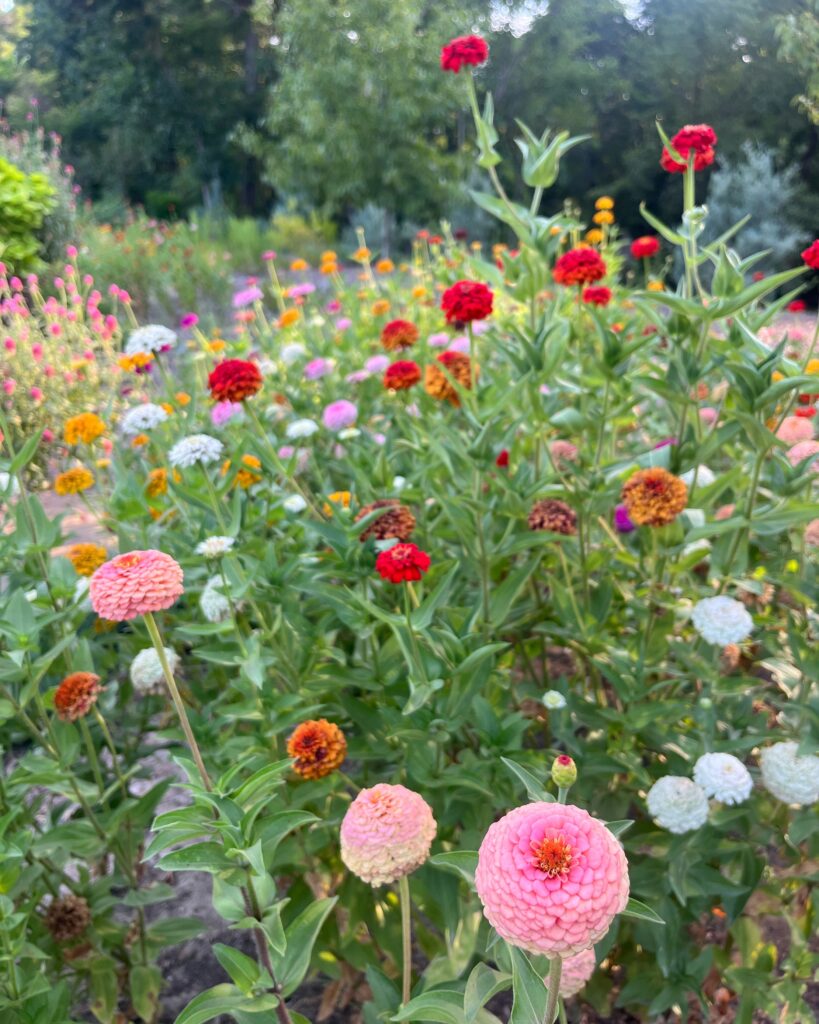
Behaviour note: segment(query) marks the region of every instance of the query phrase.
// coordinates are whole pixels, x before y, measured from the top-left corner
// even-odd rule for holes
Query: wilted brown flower
[[[304,721],[296,728],[287,741],[287,753],[294,759],[293,770],[306,779],[316,780],[328,775],[340,767],[344,760],[347,750],[347,744],[343,733],[338,726],[324,719]]]
[[[57,942],[67,942],[78,937],[83,934],[91,922],[91,914],[86,899],[70,894],[66,896],[53,899],[46,911],[44,921],[47,928]]]
[[[727,674],[734,671],[739,667],[741,659],[741,649],[738,644],[731,643],[725,646],[720,653],[720,667],[723,673]]]
[[[410,509],[403,505],[396,499],[381,499],[363,507],[354,518],[358,521],[375,511],[381,508],[388,510],[370,523],[361,534],[359,539],[363,542],[372,537],[378,540],[396,538],[405,542],[409,540],[416,526],[416,520]]]
[[[686,484],[679,478],[661,467],[653,467],[635,472],[623,486],[621,497],[633,522],[639,525],[662,526],[671,523],[686,506],[688,495]]]
[[[529,528],[536,531],[547,530],[569,536],[574,535],[577,531],[577,516],[573,509],[564,502],[556,499],[544,499],[536,502],[532,508],[528,517]]]
[[[64,678],[55,691],[54,702],[58,716],[61,720],[73,722],[85,716],[91,710],[103,688],[99,685],[100,677],[92,673],[86,672],[75,672]]]

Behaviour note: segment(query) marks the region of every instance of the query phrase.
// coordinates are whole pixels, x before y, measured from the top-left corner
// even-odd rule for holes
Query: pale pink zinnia
[[[819,441],[811,440],[803,440],[793,445],[786,453],[788,459],[792,466],[796,467],[804,460],[819,454]],[[808,466],[809,470],[819,472],[819,459],[814,459]]]
[[[813,427],[809,419],[795,416],[786,416],[776,432],[776,436],[786,444],[792,445],[798,442],[808,440],[813,437]]]
[[[561,997],[568,998],[578,993],[585,985],[591,977],[596,967],[596,959],[594,949],[590,948],[563,960],[561,978],[559,986],[559,993]]]
[[[341,857],[346,866],[361,879],[373,886],[391,883],[417,869],[426,861],[437,827],[431,808],[421,796],[403,786],[380,783],[370,789],[362,790],[347,810],[341,826]]]
[[[577,446],[567,440],[558,439],[551,443],[549,450],[553,461],[559,469],[566,464],[576,461],[578,456],[578,450]]]
[[[115,557],[102,565],[90,578],[89,595],[93,609],[101,618],[111,621],[127,621],[144,614],[168,608],[183,594],[183,569],[171,556],[156,550],[135,550]]]
[[[480,847],[475,882],[487,919],[505,940],[532,953],[566,957],[590,947],[605,935],[614,917],[626,907],[629,891],[628,865],[620,844],[603,824],[578,807],[556,803],[536,802],[514,809],[490,827]]]
[[[326,428],[335,432],[348,428],[354,424],[358,415],[356,404],[344,399],[340,399],[327,405],[323,412],[323,422]]]
[[[819,518],[810,521],[805,530],[805,543],[811,547],[819,547]]]

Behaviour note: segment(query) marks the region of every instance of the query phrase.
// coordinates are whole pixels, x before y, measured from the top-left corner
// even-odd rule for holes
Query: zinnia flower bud
[[[569,755],[561,754],[554,759],[551,770],[551,775],[554,782],[560,789],[566,789],[572,786],[575,782],[577,778],[577,768],[575,762]]]
[[[374,887],[393,882],[417,869],[426,861],[437,827],[431,808],[420,795],[402,786],[381,783],[370,789],[362,790],[347,810],[341,826],[341,857],[346,866],[361,879]]]

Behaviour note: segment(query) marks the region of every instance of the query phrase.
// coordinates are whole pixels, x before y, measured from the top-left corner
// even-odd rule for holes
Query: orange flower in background
[[[166,493],[168,484],[167,470],[164,468],[157,468],[150,471],[148,475],[148,479],[145,490],[149,497],[157,497]]]
[[[615,204],[613,198],[606,196],[600,196],[595,203],[595,208],[598,210],[609,211],[613,209]]]
[[[70,445],[75,445],[80,442],[90,444],[104,433],[106,428],[104,423],[99,416],[94,413],[82,413],[65,420],[64,435],[66,443]]]
[[[337,258],[337,253],[333,250],[326,250],[321,253],[320,262],[336,262],[338,257]]]
[[[92,673],[86,672],[75,672],[64,678],[55,691],[54,704],[59,718],[64,721],[74,722],[88,714],[97,700],[98,694],[104,689],[99,685],[100,677]]]
[[[180,391],[175,394],[175,398],[179,405],[184,407],[188,405],[191,401],[191,397],[188,393]]]
[[[293,770],[305,779],[314,780],[323,778],[339,768],[346,757],[347,747],[345,736],[338,726],[324,719],[304,721],[296,728],[287,741],[287,753],[294,759]]]
[[[236,485],[243,489],[247,489],[261,481],[262,477],[258,472],[261,468],[261,462],[256,456],[249,454],[244,454],[241,459],[242,467],[238,470],[236,478]]]
[[[412,297],[416,299],[423,298],[427,296],[428,292],[427,287],[419,285],[414,287],[411,292]]]
[[[304,258],[295,258],[290,265],[290,270],[296,272],[302,272],[309,269],[309,264]]]
[[[604,234],[600,229],[594,228],[586,232],[585,240],[591,244],[600,244],[604,239]]]
[[[393,272],[395,269],[395,264],[390,258],[384,258],[377,261],[375,265],[375,270],[379,273],[385,274]]]
[[[351,491],[337,491],[328,495],[328,501],[323,504],[323,511],[325,515],[329,517],[333,515],[333,506],[345,509],[349,509],[351,501]]]
[[[137,372],[145,368],[153,359],[153,354],[140,352],[132,355],[124,355],[119,358],[117,362],[120,368],[128,372]]]
[[[338,264],[331,261],[321,263],[319,270],[324,275],[332,275],[338,271]]]
[[[661,467],[653,467],[635,472],[624,484],[621,494],[621,499],[625,506],[632,521],[638,525],[662,526],[671,523],[686,507],[688,496],[686,484],[679,478]]]
[[[372,252],[365,246],[361,246],[352,255],[352,259],[358,262],[365,262],[369,260]]]
[[[226,341],[217,338],[210,341],[206,344],[206,348],[209,352],[216,353],[222,352],[226,347]]]
[[[390,302],[385,299],[378,299],[372,304],[371,311],[372,315],[377,317],[378,316],[384,315],[390,310]]]
[[[89,577],[108,559],[108,552],[103,546],[92,543],[76,543],[69,548],[66,555],[73,566],[78,575]]]
[[[660,292],[664,290],[664,285],[661,281],[655,280],[650,280],[646,286],[647,290],[655,292]]]
[[[55,490],[57,494],[62,496],[84,492],[94,486],[94,476],[86,467],[78,466],[59,474],[55,480]]]
[[[300,313],[298,309],[291,308],[283,311],[279,318],[278,323],[279,328],[287,328],[297,323],[300,318]]]
[[[453,351],[446,351],[437,357],[437,362],[426,366],[424,384],[426,392],[434,398],[447,401],[456,407],[460,405],[460,397],[450,377],[454,379],[462,388],[471,389],[471,366],[469,356]],[[476,365],[475,374],[477,378],[478,369]]]
[[[603,210],[599,210],[594,214],[593,219],[594,223],[600,225],[610,225],[614,223],[615,218],[613,213],[610,210],[604,209]]]

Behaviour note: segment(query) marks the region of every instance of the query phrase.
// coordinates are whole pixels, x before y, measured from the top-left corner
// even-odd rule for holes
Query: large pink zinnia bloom
[[[403,786],[380,783],[370,789],[362,790],[347,810],[341,826],[341,857],[346,866],[356,875],[373,886],[390,883],[418,868],[426,861],[437,826],[430,807],[420,795]]]
[[[605,935],[615,915],[624,910],[629,894],[628,866],[621,846],[603,824],[576,806],[537,801],[513,810],[491,826],[481,844],[475,882],[487,918],[501,936],[514,945],[537,954],[567,957],[588,948]]]
[[[92,606],[100,617],[110,621],[126,621],[141,615],[170,607],[183,592],[183,570],[173,558],[157,550],[135,550],[118,556],[103,564],[91,577],[89,591]]]

